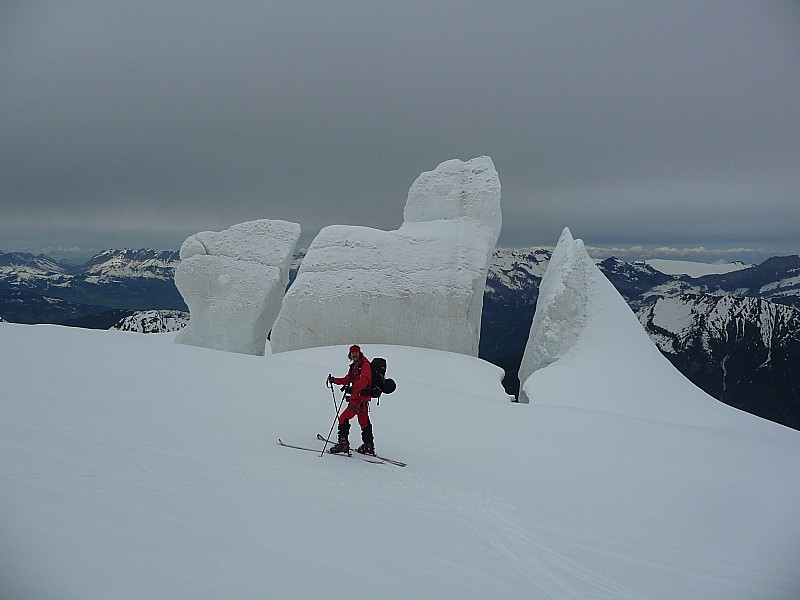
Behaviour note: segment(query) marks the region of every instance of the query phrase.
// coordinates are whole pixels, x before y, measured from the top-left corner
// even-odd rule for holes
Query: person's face
[[[349,353],[349,358],[351,362],[353,362],[358,359],[359,355],[360,354],[356,351],[354,351]]]

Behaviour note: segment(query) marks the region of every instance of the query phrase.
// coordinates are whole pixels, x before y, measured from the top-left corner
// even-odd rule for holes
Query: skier
[[[349,348],[348,357],[351,362],[347,376],[337,378],[329,374],[328,379],[328,384],[348,386],[349,395],[347,408],[340,415],[338,421],[338,443],[329,449],[329,453],[350,453],[349,441],[350,419],[357,416],[361,430],[362,444],[356,451],[362,454],[375,455],[374,442],[371,423],[369,419],[369,402],[371,398],[370,392],[372,385],[372,372],[370,362],[363,354],[359,345],[353,345]]]

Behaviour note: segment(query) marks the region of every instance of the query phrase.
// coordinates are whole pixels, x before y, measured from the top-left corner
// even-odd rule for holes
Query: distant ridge
[[[4,292],[5,301],[0,301],[0,314],[8,321],[24,323],[84,324],[83,318],[105,313],[114,310],[172,309],[187,310],[174,284],[174,271],[179,261],[178,252],[169,250],[155,251],[150,249],[105,250],[82,265],[77,266],[41,255],[37,256],[24,253],[0,253],[0,291]],[[10,292],[25,293],[25,301],[9,296]]]

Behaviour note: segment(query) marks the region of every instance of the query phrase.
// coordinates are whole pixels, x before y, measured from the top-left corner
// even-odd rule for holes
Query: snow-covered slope
[[[18,599],[160,598],[348,598],[665,599],[795,598],[799,588],[800,433],[721,406],[689,385],[660,356],[611,286],[592,276],[587,279],[586,321],[572,349],[528,381],[534,404],[509,403],[500,388],[500,369],[470,356],[406,347],[364,345],[367,356],[385,356],[399,389],[371,411],[378,452],[408,462],[406,469],[279,447],[276,439],[315,447],[315,432],[327,433],[334,416],[333,398],[324,385],[327,374],[346,370],[346,347],[317,348],[257,357],[173,344],[174,334],[148,335],[42,326],[0,325],[0,547],[3,597]]]

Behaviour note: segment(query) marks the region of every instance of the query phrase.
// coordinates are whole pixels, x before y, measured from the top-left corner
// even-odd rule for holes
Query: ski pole
[[[324,456],[326,448],[332,434],[333,429],[337,421],[339,416],[339,412],[346,396],[346,392],[343,392],[341,401],[336,409],[336,414],[330,429],[329,434],[326,439],[320,457]],[[334,393],[331,385],[332,394]],[[335,393],[333,397],[335,402]]]
[[[335,398],[335,394],[333,385],[329,380],[326,384],[330,389],[332,393],[332,397],[333,405],[336,411],[337,415],[338,418],[339,415],[339,410],[337,407]]]

